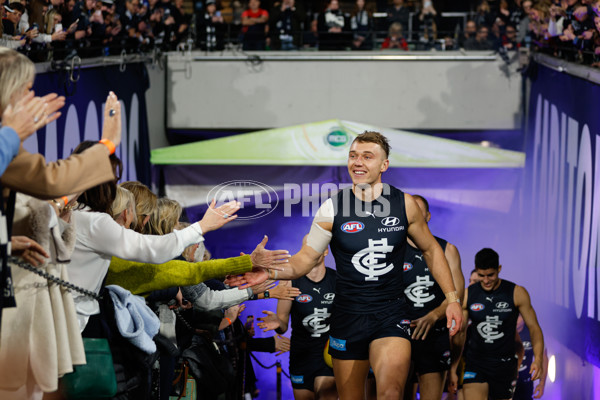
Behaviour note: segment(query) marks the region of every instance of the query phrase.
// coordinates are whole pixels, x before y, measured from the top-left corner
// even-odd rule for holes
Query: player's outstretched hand
[[[268,237],[265,235],[260,243],[259,243],[251,254],[251,258],[253,266],[271,269],[282,270],[284,269],[277,265],[288,263],[288,260],[291,256],[287,250],[270,250],[264,249],[268,241]]]
[[[272,311],[264,310],[262,314],[267,314],[263,317],[258,318],[258,322],[257,326],[263,330],[263,332],[271,331],[280,328],[280,321],[276,314]]]
[[[274,336],[275,344],[275,350],[277,351],[276,356],[278,356],[285,352],[289,351],[290,349],[290,339],[281,335],[277,334],[279,335]]]
[[[266,269],[258,267],[253,267],[253,270],[240,275],[230,275],[226,277],[225,283],[232,287],[237,286],[241,289],[245,289],[251,286],[258,285],[266,281],[268,277],[268,273]]]
[[[288,300],[293,301],[295,297],[299,296],[301,293],[299,289],[297,288],[285,285],[278,285],[270,290],[270,297],[275,298],[281,300]]]
[[[447,323],[447,327],[449,330],[450,336],[454,336],[461,329],[463,318],[463,314],[461,305],[457,302],[452,302],[447,306],[446,311]]]

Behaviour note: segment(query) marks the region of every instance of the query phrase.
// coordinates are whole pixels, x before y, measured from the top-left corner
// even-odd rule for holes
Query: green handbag
[[[74,372],[64,375],[61,381],[61,390],[66,399],[97,399],[113,397],[117,391],[117,385],[112,356],[108,341],[102,338],[83,338],[83,341],[87,364],[74,366]]]

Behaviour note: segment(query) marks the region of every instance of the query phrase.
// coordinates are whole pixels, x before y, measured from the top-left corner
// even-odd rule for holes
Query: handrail
[[[596,84],[600,84],[600,69],[571,62],[541,53],[533,53],[533,57],[535,61],[556,71],[566,73],[586,80]]]
[[[354,51],[350,52],[340,51],[324,51],[318,52],[296,51],[230,51],[216,52],[192,51],[190,55],[183,56],[179,53],[175,52],[168,53],[169,61],[213,61],[247,61],[249,57],[257,57],[262,61],[386,61],[497,61],[497,55],[492,51],[443,51],[439,52],[425,51],[402,52],[398,55],[398,51]]]

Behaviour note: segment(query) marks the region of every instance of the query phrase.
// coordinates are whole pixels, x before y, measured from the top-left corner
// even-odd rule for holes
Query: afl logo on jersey
[[[341,226],[341,230],[347,233],[356,233],[361,231],[364,229],[364,225],[362,222],[356,221],[351,221],[346,223]]]
[[[400,219],[396,217],[390,216],[391,217],[387,217],[381,220],[381,222],[384,226],[391,227],[398,225],[400,223]]]
[[[410,324],[410,320],[408,319],[404,319],[400,321],[400,324],[403,325],[408,325]]]
[[[296,301],[302,303],[308,303],[312,301],[313,299],[313,297],[311,295],[307,294],[302,294],[296,298]]]
[[[480,311],[484,309],[486,307],[483,304],[479,303],[475,303],[471,305],[470,308],[473,311]]]
[[[410,263],[405,262],[403,266],[403,271],[405,272],[410,271],[413,267],[414,266]]]

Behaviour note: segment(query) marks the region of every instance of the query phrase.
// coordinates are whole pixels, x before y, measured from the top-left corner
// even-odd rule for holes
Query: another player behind
[[[440,287],[434,280],[421,252],[409,237],[404,260],[403,272],[404,290],[409,307],[408,319],[402,322],[412,327],[411,345],[413,369],[418,378],[420,399],[425,400],[433,399],[438,400],[442,397],[446,373],[450,366],[451,361],[450,340],[445,312],[447,301]],[[455,246],[443,239],[435,237],[442,249],[450,267],[454,284],[460,298],[463,298],[464,282],[459,253]],[[427,200],[419,195],[412,195],[421,211],[426,222],[430,222],[431,216]]]
[[[515,342],[517,319],[520,312],[530,332],[534,358],[529,372],[533,380],[538,379],[542,371],[544,342],[543,335],[528,293],[524,288],[509,281],[500,279],[499,274],[502,269],[498,254],[490,248],[484,248],[475,255],[475,267],[481,281],[468,287],[466,291],[467,301],[463,305],[471,320],[465,352],[466,363],[463,384],[464,395],[467,400],[512,399],[517,381],[518,365]]]
[[[308,274],[293,281],[281,281],[280,285],[290,285],[301,290],[301,294],[294,301],[286,300],[278,300],[276,314],[270,311],[262,311],[268,315],[259,319],[258,326],[265,331],[274,330],[281,334],[287,332],[290,315],[292,328],[289,371],[295,400],[334,400],[338,399],[332,368],[325,363],[324,356],[324,350],[329,336],[331,308],[335,294],[336,271],[325,266],[324,259],[329,251],[325,250],[318,263]]]
[[[546,351],[544,348],[543,363],[543,371],[541,372],[538,384],[534,387],[534,382],[529,372],[533,358],[533,349],[531,341],[531,337],[528,329],[525,325],[523,318],[519,315],[517,322],[517,333],[519,334],[524,350],[524,356],[518,371],[519,375],[513,400],[529,400],[541,398],[544,393],[545,384],[547,376],[548,362]]]

